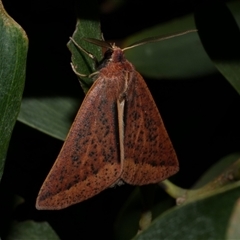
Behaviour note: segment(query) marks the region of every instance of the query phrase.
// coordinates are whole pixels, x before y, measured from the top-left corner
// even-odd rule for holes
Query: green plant
[[[125,39],[119,44],[124,47],[138,40],[151,36],[171,34],[176,32],[197,28],[199,32],[184,37],[146,45],[127,52],[126,56],[144,76],[154,96],[179,157],[181,171],[172,179],[176,184],[190,189],[194,182],[202,175],[195,185],[201,190],[186,190],[166,181],[161,184],[168,193],[178,199],[179,206],[175,206],[174,200],[156,185],[133,190],[128,186],[107,190],[94,198],[65,210],[40,212],[34,209],[36,195],[44,179],[54,161],[62,143],[56,139],[64,139],[79,107],[82,90],[78,87],[76,77],[71,71],[69,63],[70,59],[65,55],[67,70],[58,63],[55,46],[60,42],[63,49],[67,40],[56,39],[55,35],[62,26],[58,27],[57,22],[47,22],[51,27],[50,32],[38,31],[36,36],[29,34],[33,44],[28,56],[27,66],[29,75],[23,99],[21,99],[25,69],[27,42],[26,35],[20,30],[20,37],[15,37],[15,32],[19,27],[4,24],[6,14],[1,6],[0,52],[6,50],[4,42],[10,43],[9,38],[13,36],[18,41],[17,48],[8,48],[22,55],[0,53],[0,97],[0,113],[7,113],[0,118],[1,150],[1,175],[4,172],[1,184],[1,225],[0,230],[2,239],[35,239],[39,239],[44,236],[48,239],[65,239],[72,239],[77,236],[103,236],[110,239],[141,239],[217,239],[222,238],[235,239],[238,233],[239,216],[239,180],[238,165],[239,153],[233,153],[239,150],[238,119],[234,114],[238,108],[240,72],[239,27],[240,7],[238,1],[231,1],[227,6],[215,3],[196,10],[195,14],[186,15],[148,28]],[[100,33],[99,21],[95,9],[84,3],[85,10],[82,5],[77,7],[78,24],[75,33],[79,39],[83,36],[90,37],[99,37]],[[81,67],[81,72],[88,73],[94,67],[89,63],[83,63],[78,52],[72,49],[72,57]],[[9,149],[5,169],[3,167],[10,137],[21,102],[22,106],[17,119],[24,124],[18,122],[15,127]],[[85,48],[101,59],[101,48],[86,43]],[[140,219],[146,219],[147,228],[137,235]],[[6,40],[3,36],[4,29],[12,34]],[[56,52],[55,58],[49,60],[47,53]],[[2,97],[7,92],[7,99],[15,101],[5,101]],[[226,145],[229,141],[229,146],[221,146],[221,141]],[[10,78],[16,70],[15,78]],[[154,221],[151,223],[151,213]]]

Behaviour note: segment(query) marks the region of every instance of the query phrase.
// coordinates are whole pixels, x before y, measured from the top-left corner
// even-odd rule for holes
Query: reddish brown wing
[[[127,91],[124,114],[125,129],[124,132],[124,148],[125,158],[123,168],[122,179],[129,184],[137,185],[141,185],[153,183],[156,183],[165,179],[177,172],[179,168],[177,158],[173,147],[165,128],[158,110],[147,86],[142,77],[139,73],[135,72],[129,76],[131,77]]]
[[[41,188],[37,200],[36,207],[39,209],[61,209],[73,204],[83,201],[97,194],[113,184],[119,179],[121,172],[121,167],[119,158],[118,135],[116,98],[117,100],[117,90],[115,85],[116,79],[105,79],[100,75],[86,96],[72,126],[60,153],[56,161]]]

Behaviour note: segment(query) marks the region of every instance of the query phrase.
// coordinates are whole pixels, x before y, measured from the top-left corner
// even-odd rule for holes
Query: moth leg
[[[98,74],[100,72],[97,71],[90,74],[89,75],[80,73],[76,71],[75,66],[74,67],[73,63],[70,63],[71,66],[73,71],[77,76],[81,77],[85,77],[92,78],[93,76]]]
[[[92,54],[79,45],[78,44],[74,39],[70,37],[70,39],[74,44],[74,45],[87,55],[94,61],[96,66],[98,65],[98,61],[96,57]]]
[[[83,48],[79,45],[78,44],[74,39],[70,37],[70,39],[74,44],[74,45],[87,55],[95,62],[95,66],[99,65],[98,64],[98,61],[96,57],[92,54]],[[98,74],[98,71],[92,73],[88,75],[86,74],[84,74],[77,72],[73,64],[71,63],[70,62],[73,71],[78,77],[83,78],[85,77],[92,78],[93,76]]]

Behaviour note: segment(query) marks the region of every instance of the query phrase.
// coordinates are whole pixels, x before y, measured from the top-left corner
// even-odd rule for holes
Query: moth
[[[107,46],[107,50],[97,70],[93,75],[95,81],[87,93],[78,112],[56,161],[44,182],[37,197],[36,209],[62,209],[90,198],[107,188],[124,183],[135,185],[143,185],[157,183],[176,173],[180,169],[176,154],[157,107],[149,90],[142,76],[136,71],[134,67],[124,56],[124,51],[132,47],[122,49],[112,44],[108,44],[99,40],[88,39],[88,41],[101,45]],[[135,45],[142,45],[150,40],[146,40]],[[73,40],[82,51],[86,52]],[[154,39],[150,41],[158,41],[160,39]],[[189,31],[179,34],[180,35],[188,33]]]

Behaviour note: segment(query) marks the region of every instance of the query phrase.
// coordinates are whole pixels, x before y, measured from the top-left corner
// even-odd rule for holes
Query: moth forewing
[[[124,168],[122,178],[125,182],[135,185],[142,185],[159,182],[169,177],[177,172],[179,168],[177,157],[170,139],[168,135],[159,112],[150,92],[148,89],[146,84],[141,75],[136,71],[132,81],[132,82],[127,91],[127,99],[125,106],[125,118],[126,120],[125,125],[124,148],[125,153]]]
[[[89,41],[108,48],[103,59],[99,64],[98,70],[94,75],[96,80],[88,92],[79,110],[63,146],[52,168],[40,189],[36,204],[37,209],[61,209],[85,200],[116,184],[120,185],[124,182],[135,185],[141,185],[160,182],[178,171],[179,166],[176,154],[159,112],[150,92],[142,76],[136,71],[131,63],[124,58],[123,51],[133,47],[126,48],[122,50],[114,45],[104,44],[98,40],[94,42],[91,38]],[[151,42],[170,38],[170,37],[150,39]],[[175,35],[179,36],[197,30],[191,30]],[[135,45],[138,46],[146,43],[150,40],[146,40]],[[79,74],[74,70],[79,77],[86,75]],[[87,51],[83,51],[89,55]]]

